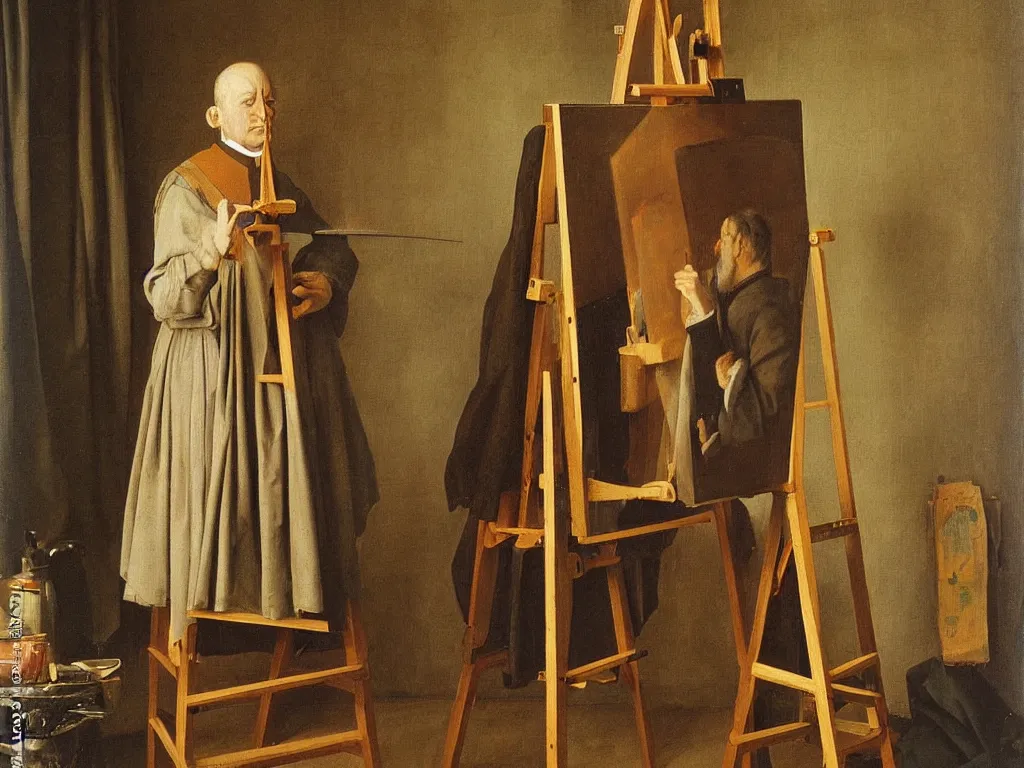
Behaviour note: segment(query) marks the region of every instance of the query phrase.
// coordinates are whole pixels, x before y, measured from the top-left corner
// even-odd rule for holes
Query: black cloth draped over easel
[[[527,370],[529,357],[534,306],[526,297],[545,129],[537,125],[526,135],[515,191],[513,221],[509,239],[499,259],[483,316],[478,381],[468,397],[446,466],[445,485],[450,509],[468,509],[467,521],[451,564],[456,596],[467,618],[478,520],[494,521],[502,492],[517,489],[521,472]],[[498,579],[487,646],[510,648],[510,660],[505,683],[511,687],[528,684],[543,666],[544,647],[543,564],[541,550],[516,550],[510,541],[500,546]],[[596,570],[573,582],[573,621],[570,645],[570,665],[578,665],[616,652],[606,579],[603,570]],[[657,578],[661,552],[672,536],[656,535],[620,544],[634,628],[638,631],[657,606]],[[628,449],[628,424],[615,407],[611,429],[603,429],[598,456],[621,456],[616,447]],[[601,335],[600,318],[618,316],[607,303],[619,297],[612,297],[597,307],[579,308],[581,356],[588,347],[588,324],[596,337]],[[599,400],[604,389],[599,384],[591,394]],[[635,509],[627,508],[622,515],[638,515]],[[615,364],[615,390],[619,386]]]

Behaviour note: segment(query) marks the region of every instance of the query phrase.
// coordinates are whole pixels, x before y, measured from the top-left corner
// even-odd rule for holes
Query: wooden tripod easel
[[[458,765],[480,674],[505,662],[507,650],[485,651],[498,568],[498,545],[513,537],[517,548],[543,547],[545,578],[545,679],[547,710],[546,760],[549,766],[567,765],[566,704],[568,686],[597,678],[615,669],[631,694],[639,740],[642,766],[654,766],[653,745],[642,695],[637,652],[617,543],[623,539],[705,523],[714,523],[719,540],[740,664],[745,643],[741,605],[726,527],[727,501],[684,518],[607,533],[590,533],[586,510],[589,502],[640,499],[675,502],[675,489],[669,482],[656,481],[639,488],[584,478],[578,354],[568,230],[563,216],[561,227],[562,290],[543,278],[545,225],[557,223],[556,209],[566,210],[564,172],[557,105],[548,105],[544,110],[545,136],[527,298],[536,303],[528,371],[521,488],[502,497],[497,522],[479,522],[462,670],[445,745],[443,764],[446,768]],[[573,669],[568,668],[569,629],[572,612],[571,581],[596,568],[605,568],[617,647],[613,655]],[[656,21],[653,42],[656,85],[634,87],[634,94],[662,103],[679,96],[710,95],[709,83],[685,86],[675,40],[679,27],[678,19],[669,35],[667,0],[653,0]],[[563,443],[571,510],[571,535],[582,545],[597,545],[596,555],[584,556],[568,552],[570,522],[555,512],[554,491],[556,443]],[[646,0],[633,0],[616,68],[612,103],[623,103],[634,42]],[[536,427],[542,402],[543,474],[535,476]],[[550,368],[560,361],[561,398],[552,400]],[[675,93],[651,95],[650,88],[663,87],[666,61]],[[717,1],[708,0],[712,23],[717,31]],[[549,342],[552,322],[560,329],[557,346]],[[711,46],[712,55],[720,63],[720,47]]]
[[[689,83],[684,74],[678,47],[678,37],[682,23],[682,16],[671,17],[668,0],[631,0],[617,58],[610,103],[621,104],[625,102],[638,33],[646,14],[652,14],[653,33],[651,57],[652,83],[632,84],[629,88],[629,95],[650,100],[651,105],[664,105],[675,98],[688,98],[713,95],[710,79],[724,77],[724,63],[719,6],[719,0],[703,0],[704,28],[691,34],[689,40]]]
[[[833,238],[828,230],[811,234],[811,261],[827,383],[826,400],[806,403],[801,348],[789,482],[775,492],[751,638],[747,643],[725,522],[726,502],[720,502],[692,517],[604,534],[590,534],[586,512],[589,501],[641,498],[667,502],[676,499],[671,484],[656,482],[637,488],[584,479],[577,342],[568,228],[563,216],[560,222],[562,272],[561,291],[543,278],[544,225],[556,223],[556,210],[566,210],[558,105],[545,107],[546,138],[539,189],[528,297],[536,303],[527,387],[523,472],[520,492],[503,496],[496,523],[480,522],[462,672],[446,739],[443,766],[457,766],[480,673],[505,662],[506,650],[484,651],[498,566],[496,546],[512,537],[517,548],[544,547],[547,733],[547,765],[566,765],[566,686],[617,668],[633,699],[644,767],[653,765],[653,753],[616,543],[625,538],[705,522],[715,522],[720,543],[741,678],[732,727],[723,766],[748,765],[755,749],[812,734],[814,725],[806,721],[749,733],[756,680],[787,686],[813,698],[826,768],[841,768],[848,754],[878,748],[886,768],[895,768],[872,624],[839,401],[837,367],[821,244]],[[676,99],[713,95],[710,79],[724,75],[718,0],[704,0],[705,29],[690,36],[690,83],[685,82],[676,42],[680,21],[671,24],[667,0],[631,0],[616,66],[611,102],[624,104],[638,28],[645,13],[653,15],[652,83],[630,86],[630,95],[660,106]],[[825,667],[816,579],[810,543],[845,536],[862,656],[831,670]],[[606,569],[619,654],[570,671],[567,665],[572,578],[598,566]],[[792,556],[794,560],[811,668],[810,678],[758,662],[772,588]],[[839,522],[810,527],[802,483],[805,409],[827,408],[832,416],[833,442],[843,514]],[[562,458],[570,505],[569,519],[557,513],[554,499],[556,456]],[[865,705],[867,724],[840,720],[835,715],[835,698]],[[537,415],[543,402],[543,472],[536,482],[533,476]],[[599,545],[598,555],[585,559],[567,551],[569,532],[581,543]],[[558,359],[561,396],[553,398],[550,372]],[[785,517],[791,535],[781,560],[777,557]],[[860,674],[874,678],[862,687],[838,683]],[[547,340],[553,321],[559,328],[557,351]]]
[[[779,685],[812,696],[826,768],[842,768],[849,753],[878,749],[885,768],[894,768],[895,764],[868,594],[839,392],[838,369],[822,245],[835,239],[831,230],[811,233],[811,266],[826,388],[826,399],[812,402],[806,400],[803,343],[798,370],[789,482],[774,494],[750,643],[737,643],[741,674],[733,725],[722,766],[732,768],[757,748],[810,735],[814,724],[801,722],[748,733],[756,684],[758,680]],[[725,76],[718,0],[704,0],[705,29],[690,36],[690,84],[684,84],[675,41],[680,27],[678,18],[669,28],[668,0],[631,0],[622,48],[618,56],[612,101],[623,104],[638,20],[647,2],[654,4],[653,85],[632,85],[631,96],[650,97],[652,105],[664,105],[674,98],[705,95],[698,89],[712,78]],[[810,544],[841,537],[845,539],[861,657],[829,670],[822,647],[819,597]],[[759,663],[769,598],[792,556],[795,565],[811,672],[810,678]],[[828,409],[842,518],[831,523],[810,527],[803,484],[803,463],[806,410]],[[835,698],[865,706],[867,724],[836,718]],[[785,518],[791,537],[777,558]],[[867,685],[859,687],[842,683],[856,677],[864,677]]]
[[[146,768],[154,768],[158,741],[177,768],[227,768],[231,766],[276,766],[325,755],[348,751],[361,756],[367,768],[381,766],[369,672],[367,645],[358,602],[348,600],[344,633],[345,665],[335,668],[282,676],[293,657],[294,631],[329,633],[328,621],[300,618],[274,620],[255,613],[191,611],[187,628],[173,660],[168,651],[169,616],[167,608],[152,608],[149,652]],[[254,211],[261,219],[245,229],[245,237],[271,264],[278,349],[281,370],[277,373],[258,373],[255,380],[262,385],[278,385],[292,394],[297,389],[293,345],[295,322],[290,302],[292,284],[288,245],[283,239],[277,217],[296,212],[295,201],[276,198],[270,146],[271,126],[267,120],[261,165],[260,198],[242,209]],[[277,636],[268,680],[198,693],[193,691],[195,675],[197,620],[274,627]],[[302,738],[276,745],[265,745],[273,694],[278,692],[327,684],[348,691],[354,695],[356,728],[322,736]],[[192,721],[194,709],[229,705],[255,698],[260,700],[252,748],[195,760]],[[161,666],[175,681],[175,712],[170,729],[158,709]]]
[[[812,722],[797,722],[748,733],[747,729],[757,681],[771,683],[800,692],[812,699],[825,768],[842,768],[851,753],[878,750],[885,768],[896,768],[871,613],[840,398],[833,320],[830,306],[822,244],[835,240],[830,229],[812,232],[810,258],[825,381],[826,399],[812,402],[806,399],[804,344],[798,366],[789,483],[775,492],[764,547],[764,556],[750,642],[746,650],[730,736],[722,766],[734,768],[737,759],[761,747],[814,735],[815,727]],[[823,650],[819,598],[811,544],[844,537],[861,655],[830,670]],[[811,674],[807,677],[758,662],[765,630],[768,603],[775,584],[785,569],[791,556],[794,561]],[[806,411],[825,409],[829,412],[842,518],[832,522],[810,527],[803,483],[803,465]],[[867,723],[837,718],[836,699],[865,706]],[[791,538],[778,556],[784,519]],[[866,681],[853,686],[842,682],[862,676]]]

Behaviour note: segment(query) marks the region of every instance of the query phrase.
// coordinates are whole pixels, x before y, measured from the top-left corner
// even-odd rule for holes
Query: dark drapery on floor
[[[53,450],[35,449],[34,478],[41,490],[18,489],[33,500],[4,508],[23,510],[23,521],[7,525],[36,527],[46,539],[74,538],[84,543],[94,635],[100,641],[115,629],[119,620],[120,586],[117,572],[121,523],[130,447],[131,308],[122,144],[117,91],[116,10],[112,0],[3,0],[4,44],[15,39],[19,48],[5,50],[6,80],[19,86],[4,93],[5,118],[11,114],[13,152],[5,148],[5,177],[16,176],[5,188],[5,211],[16,205],[21,232],[4,227],[4,295],[16,295],[17,307],[4,304],[4,337],[15,337],[21,347],[3,355],[3,376],[10,380],[18,419],[32,420],[34,432],[23,427],[17,433],[40,435],[35,441],[41,447],[49,440]],[[23,257],[18,276],[8,255],[12,235],[21,244]],[[26,476],[5,458],[0,473],[4,480]],[[66,504],[59,496],[63,476]],[[19,311],[18,325],[8,314]]]
[[[912,719],[908,729],[896,746],[897,759],[902,768],[1016,768],[1024,763],[1024,720],[1012,712],[976,667],[947,667],[938,659],[930,659],[908,670],[906,677]]]

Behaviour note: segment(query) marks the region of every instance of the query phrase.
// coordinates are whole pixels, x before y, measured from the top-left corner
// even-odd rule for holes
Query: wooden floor
[[[544,711],[542,701],[481,700],[474,709],[462,761],[464,768],[519,768],[543,765]],[[377,714],[383,761],[388,768],[434,768],[439,764],[450,704],[447,700],[407,700],[378,701]],[[732,710],[689,711],[682,709],[653,709],[651,719],[659,768],[718,768]],[[628,703],[570,706],[570,766],[634,767],[639,763],[632,713]],[[283,693],[276,715],[279,727],[269,735],[278,740],[297,734],[299,729],[326,730],[331,718],[351,718],[351,704],[344,693],[324,690],[319,700],[311,701],[308,692],[299,698]],[[255,708],[245,706],[199,714],[196,719],[199,755],[238,748],[249,731]],[[107,741],[108,768],[136,768],[144,764],[145,742],[142,734],[112,738]],[[820,752],[800,744],[773,749],[776,768],[820,768]],[[305,768],[357,768],[361,760],[342,754],[293,764]]]

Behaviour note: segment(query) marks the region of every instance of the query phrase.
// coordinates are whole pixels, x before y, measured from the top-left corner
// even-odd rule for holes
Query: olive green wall
[[[364,608],[379,693],[450,697],[455,691],[463,627],[450,586],[449,563],[463,519],[446,508],[441,476],[457,420],[475,378],[482,305],[510,225],[512,193],[522,138],[548,101],[606,102],[617,44],[611,27],[625,19],[625,0],[289,2],[216,3],[176,0],[122,4],[123,107],[137,285],[151,256],[151,203],[163,174],[215,138],[202,119],[217,71],[235,59],[257,59],[273,77],[279,104],[274,157],[335,225],[461,238],[461,245],[385,240],[353,242],[362,262],[342,346],[379,469],[383,497],[362,540]],[[934,567],[926,501],[935,475],[974,479],[1004,498],[1005,538],[1020,539],[1020,365],[1014,337],[1020,300],[1017,218],[1019,175],[1010,53],[1016,41],[1006,20],[1010,2],[977,4],[969,17],[960,3],[846,3],[722,0],[728,71],[745,79],[749,98],[800,98],[804,103],[809,208],[812,222],[836,228],[840,240],[828,254],[851,455],[876,624],[892,707],[905,712],[904,670],[936,652]],[[728,706],[737,678],[718,550],[710,530],[682,532],[665,559],[661,608],[641,638],[651,654],[642,667],[653,699]],[[816,550],[831,656],[854,655],[841,547]],[[1005,589],[995,649],[1012,652],[1020,594]],[[830,462],[809,459],[811,500],[831,500]],[[155,326],[138,291],[141,370]],[[828,437],[812,423],[809,447],[813,457],[827,456]],[[1021,577],[1013,558],[1000,574],[1008,588]],[[1021,686],[1005,665],[1002,681],[1008,691]],[[592,698],[624,695],[616,690],[586,694]],[[764,525],[765,507],[757,502],[757,525]]]

